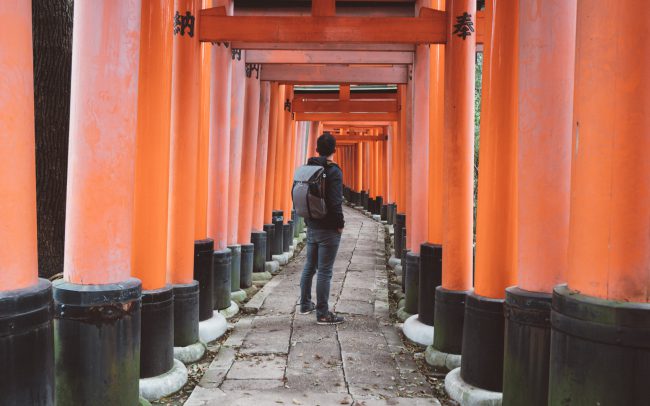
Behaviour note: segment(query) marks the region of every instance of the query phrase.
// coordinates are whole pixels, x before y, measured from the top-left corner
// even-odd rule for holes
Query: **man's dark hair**
[[[336,139],[329,132],[325,132],[320,136],[318,137],[317,142],[317,147],[316,149],[320,156],[328,156],[332,155],[335,151],[336,147]]]

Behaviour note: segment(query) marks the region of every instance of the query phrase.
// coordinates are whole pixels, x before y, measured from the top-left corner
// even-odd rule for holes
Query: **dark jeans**
[[[311,301],[311,296],[312,282],[314,274],[318,271],[316,290],[317,303],[316,307],[317,317],[327,315],[328,311],[328,302],[333,266],[337,253],[342,235],[336,230],[320,229],[307,228],[307,243],[306,262],[301,279],[301,297],[300,301],[301,307],[308,307]]]

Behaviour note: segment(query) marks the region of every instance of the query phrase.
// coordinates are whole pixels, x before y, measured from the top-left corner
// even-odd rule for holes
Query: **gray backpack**
[[[321,219],[325,217],[327,213],[327,209],[325,201],[325,181],[326,175],[324,166],[308,165],[304,165],[296,169],[292,191],[292,198],[296,214],[304,218],[313,219]]]

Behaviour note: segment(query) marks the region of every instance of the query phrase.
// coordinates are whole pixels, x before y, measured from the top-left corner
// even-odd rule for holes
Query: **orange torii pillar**
[[[245,54],[244,50],[231,48],[232,65],[230,127],[230,158],[229,191],[228,224],[227,235],[228,247],[231,251],[231,298],[236,301],[243,301],[246,297],[246,293],[241,288],[241,262],[242,246],[238,238],[238,231],[240,204],[241,180],[245,111],[245,93],[246,89]]]
[[[361,207],[363,202],[362,200],[363,182],[363,145],[360,141],[355,144],[355,172],[355,187],[354,185],[355,193],[355,199],[354,203],[357,207]]]
[[[271,83],[267,81],[261,83],[259,106],[259,118],[257,144],[257,154],[255,170],[255,181],[252,230],[251,240],[255,246],[255,252],[253,272],[253,280],[262,279],[269,275],[261,276],[262,273],[266,272],[266,262],[270,261],[270,247],[272,234],[269,230],[273,227],[273,223],[265,224],[265,196],[267,192],[266,182],[267,176],[267,162],[268,156],[270,112],[272,107],[271,102],[272,98],[271,93]]]
[[[214,297],[213,289],[214,283],[213,262],[214,244],[213,238],[208,237],[208,223],[209,165],[210,117],[211,67],[211,44],[203,42],[200,46],[200,85],[199,108],[199,133],[196,164],[197,168],[196,183],[194,250],[194,278],[199,284],[199,322],[213,319]],[[215,334],[219,331],[209,328],[214,323],[200,323],[199,328],[200,338],[206,342],[212,341],[217,338]],[[212,0],[202,0],[202,8],[208,8],[212,6]]]
[[[268,133],[268,143],[266,169],[266,179],[264,203],[264,229],[267,233],[267,241],[268,245],[267,254],[267,262],[273,260],[272,256],[282,254],[280,233],[279,229],[275,224],[281,220],[275,218],[274,201],[276,177],[276,160],[278,141],[278,134],[277,127],[281,112],[281,106],[283,95],[283,88],[276,82],[272,82],[271,86]]]
[[[142,4],[142,18],[141,23],[137,122],[133,226],[132,275],[142,281],[140,378],[150,378],[165,374],[175,366],[173,353],[174,343],[174,310],[172,286],[167,283],[167,241],[170,140],[172,59],[173,35],[173,9],[168,2],[145,0]],[[176,391],[186,382],[181,380],[169,388],[171,392],[161,393],[162,397]],[[176,366],[182,370],[184,366],[180,363]]]
[[[429,45],[420,44],[416,46],[413,69],[413,78],[407,86],[407,92],[412,92],[406,103],[412,105],[407,119],[412,121],[411,141],[409,147],[411,172],[408,179],[410,203],[407,209],[407,245],[408,251],[402,264],[403,280],[403,287],[405,294],[404,311],[398,316],[405,321],[403,332],[410,340],[422,345],[431,345],[433,341],[433,324],[430,318],[425,317],[421,319],[417,316],[411,316],[419,313],[419,303],[434,302],[435,290],[424,292],[425,297],[419,298],[420,287],[421,245],[427,243],[428,225],[428,213],[429,141],[429,94],[430,54]],[[435,271],[435,267],[431,261],[425,261],[422,273],[427,275]],[[424,6],[431,2],[419,0],[415,4],[416,13]],[[428,247],[425,247],[425,256],[428,256]]]
[[[197,169],[200,105],[201,47],[197,36],[199,19],[195,17],[200,12],[201,0],[176,0],[174,4],[175,13],[187,18],[175,19],[173,46],[170,174],[167,272],[171,282],[174,286],[174,347],[185,347],[197,345],[199,338],[198,324],[199,320],[199,284],[194,278],[194,251]]]
[[[386,182],[386,220],[389,225],[392,225],[394,221],[393,209],[395,204],[395,165],[394,161],[395,145],[395,130],[392,124],[386,127],[387,133],[387,137],[385,153],[386,157],[386,164],[385,168]]]
[[[650,405],[648,382],[650,374],[650,172],[650,137],[648,133],[650,102],[649,66],[639,58],[650,54],[648,41],[650,12],[644,3],[628,0],[614,2],[599,0],[586,1],[578,0],[577,5],[577,21],[571,191],[567,285],[555,286],[552,302],[549,393],[548,404],[560,404],[569,398],[573,404]]]
[[[529,404],[547,405],[551,293],[554,286],[566,280],[570,198],[571,154],[571,133],[575,47],[576,1],[556,0],[519,2],[518,76],[517,205],[517,286],[506,290],[506,315],[504,357],[503,403],[509,405]]]
[[[240,281],[240,289],[246,289],[251,287],[255,252],[255,244],[251,243],[255,184],[256,177],[257,141],[259,133],[260,86],[259,73],[259,65],[245,64],[245,112],[243,126],[243,136],[241,161],[241,178],[239,204],[238,232],[238,241],[241,246]],[[267,249],[257,239],[258,251]]]
[[[141,282],[132,276],[133,222],[138,93],[138,75],[140,40],[140,1],[127,2],[99,1],[75,4],[74,18],[69,150],[66,213],[64,278],[53,283],[55,322],[55,403],[61,405],[111,404],[116,405],[137,404],[139,399]],[[11,172],[15,182],[20,174],[15,169]],[[16,16],[6,16],[8,21],[15,21]],[[18,235],[8,240],[15,242]]]
[[[276,183],[276,194],[275,199],[278,207],[282,213],[282,232],[283,242],[282,247],[283,253],[288,253],[292,244],[291,233],[291,206],[288,202],[290,195],[288,191],[291,181],[291,169],[292,145],[295,138],[294,127],[294,123],[291,117],[291,102],[293,94],[293,86],[287,85],[285,88],[285,103],[281,113],[283,117],[282,124],[279,128],[279,141],[277,150],[278,154],[277,164],[279,178]]]
[[[436,288],[434,316],[435,335],[432,350],[453,355],[460,354],[463,334],[464,306],[467,292],[472,288],[473,233],[474,131],[474,99],[476,36],[476,0],[447,0],[445,8],[448,16],[447,33],[447,41],[445,47],[444,118],[445,122],[443,156],[443,240],[442,285]],[[457,356],[448,358],[456,364],[459,360]]]
[[[504,301],[506,288],[516,284],[516,253],[517,209],[516,205],[517,107],[517,50],[518,2],[514,0],[500,0],[486,3],[486,20],[494,22],[487,27],[484,56],[481,111],[481,140],[477,212],[475,282],[474,290],[466,295],[460,376],[465,385],[461,391],[464,397],[452,392],[452,397],[458,401],[473,396],[468,392],[477,388],[494,392],[493,396],[498,399],[502,390],[504,333]]]
[[[231,71],[232,65],[231,50],[222,43],[213,45],[211,49],[210,116],[208,170],[208,194],[207,235],[214,240],[213,269],[213,308],[218,311],[225,310],[231,306],[231,251],[227,248],[228,208],[229,204],[228,193],[230,166],[230,111]]]
[[[0,17],[11,34],[0,37],[0,65],[2,72],[0,79],[0,189],[2,193],[0,200],[0,270],[0,361],[0,391],[3,403],[10,405],[54,404],[54,356],[52,310],[52,288],[49,281],[38,277],[35,153],[32,29],[32,11],[31,2],[20,0],[9,0],[0,3]]]
[[[265,205],[270,208],[270,218],[273,225],[274,223],[274,234],[272,239],[271,250],[272,260],[280,263],[283,252],[283,232],[284,214],[281,209],[280,200],[281,195],[280,191],[282,180],[282,171],[283,153],[285,145],[283,132],[286,115],[286,85],[279,85],[277,88],[277,98],[272,103],[272,114],[270,118],[269,130],[271,134],[269,142],[268,165],[268,171],[273,175],[267,178],[267,201]]]
[[[290,141],[288,145],[288,155],[286,160],[284,179],[283,202],[283,211],[289,214],[284,218],[287,220],[288,230],[288,235],[285,235],[284,246],[285,252],[292,252],[294,247],[293,236],[295,212],[293,210],[291,191],[293,180],[296,144],[297,138],[297,131],[298,123],[290,117],[288,120],[289,125],[287,139]]]

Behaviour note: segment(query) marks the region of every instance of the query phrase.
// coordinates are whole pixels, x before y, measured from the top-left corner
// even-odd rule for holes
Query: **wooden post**
[[[274,206],[275,183],[276,173],[276,162],[278,139],[278,123],[281,112],[281,105],[282,93],[280,87],[277,83],[271,83],[271,88],[269,114],[269,127],[268,131],[269,135],[267,156],[266,175],[266,190],[264,204],[264,224],[272,224],[272,211],[277,206]]]
[[[241,50],[241,59],[235,54],[235,50],[232,50],[232,69],[231,92],[230,133],[230,160],[229,193],[228,224],[227,239],[229,245],[234,245],[240,243],[238,239],[238,226],[240,219],[240,200],[243,151],[243,143],[245,119],[246,76],[245,67],[245,51]]]
[[[269,130],[270,126],[270,117],[273,99],[271,95],[271,86],[270,82],[262,82],[261,86],[259,122],[258,126],[257,153],[255,172],[255,181],[253,221],[253,229],[258,231],[263,229],[265,222],[265,213],[267,188],[267,184],[266,180],[268,175],[267,166],[269,143],[271,134]],[[271,243],[267,239],[267,244]],[[269,220],[266,224],[270,224]]]

